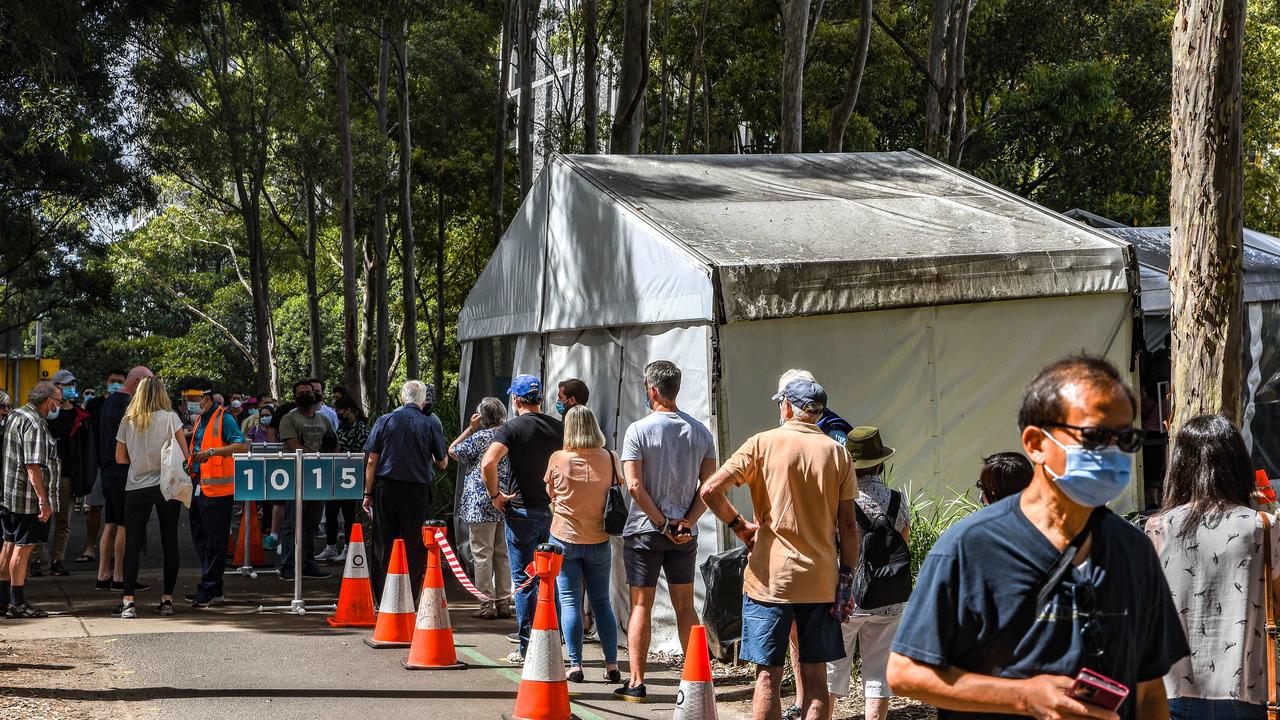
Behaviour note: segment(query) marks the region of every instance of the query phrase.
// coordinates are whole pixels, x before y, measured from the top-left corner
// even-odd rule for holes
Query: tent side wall
[[[983,457],[992,452],[1021,449],[1016,417],[1024,388],[1041,367],[1067,354],[1083,350],[1105,356],[1129,376],[1132,347],[1132,304],[1127,294],[1105,294],[929,307],[727,324],[720,331],[723,413],[719,427],[722,455],[729,455],[752,434],[777,426],[777,407],[769,400],[781,372],[793,367],[810,369],[828,392],[832,408],[855,425],[878,425],[887,444],[898,449],[890,463],[891,483],[941,503],[971,492]],[[1115,506],[1118,511],[1138,507],[1141,489],[1138,481]],[[750,508],[749,498],[740,489],[734,502]]]

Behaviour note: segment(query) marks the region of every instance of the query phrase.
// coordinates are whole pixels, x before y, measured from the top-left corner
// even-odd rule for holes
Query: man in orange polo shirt
[[[223,575],[227,560],[227,542],[232,521],[234,486],[233,482],[234,454],[247,452],[248,446],[234,417],[214,401],[214,390],[207,386],[198,388],[201,393],[198,401],[188,400],[188,412],[194,420],[189,438],[191,455],[189,462],[196,487],[189,513],[192,537],[200,558],[202,575],[195,593],[186,597],[197,608],[207,607],[223,597]]]
[[[859,550],[854,505],[858,490],[849,453],[816,426],[828,402],[825,390],[810,379],[794,379],[772,399],[779,404],[780,427],[753,436],[702,486],[701,495],[710,510],[730,527],[751,552],[744,576],[743,620],[741,658],[758,665],[753,702],[753,720],[778,720],[781,716],[780,688],[791,628],[797,626],[800,671],[804,680],[799,704],[806,720],[818,720],[831,714],[825,679],[826,663],[845,657],[840,625],[852,604],[837,596],[837,588],[850,589]],[[749,488],[756,521],[745,520],[725,495],[733,485]]]

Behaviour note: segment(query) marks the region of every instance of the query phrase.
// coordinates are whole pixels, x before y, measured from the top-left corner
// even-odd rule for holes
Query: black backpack
[[[891,497],[887,512],[871,520],[855,502],[855,511],[861,534],[859,566],[856,571],[853,594],[857,607],[864,610],[875,609],[907,601],[912,591],[911,563],[912,557],[910,549],[903,537],[894,527],[894,521],[900,509],[902,494],[896,491],[890,491]]]

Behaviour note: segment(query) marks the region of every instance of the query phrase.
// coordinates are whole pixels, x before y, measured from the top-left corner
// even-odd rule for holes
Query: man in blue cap
[[[539,379],[531,375],[518,375],[507,392],[512,398],[515,417],[498,428],[481,464],[484,481],[494,506],[505,513],[507,525],[506,535],[514,588],[522,586],[527,579],[526,566],[533,561],[537,545],[548,542],[551,522],[550,500],[544,480],[549,457],[563,447],[563,422],[541,412],[543,389]],[[522,664],[529,640],[534,610],[537,602],[537,583],[515,594],[515,602],[520,649],[507,657],[512,664]],[[510,487],[499,487],[498,464],[503,457],[510,458]]]
[[[771,399],[778,403],[781,426],[750,437],[718,471],[703,484],[700,494],[707,506],[751,551],[744,575],[741,658],[758,665],[752,713],[755,720],[777,720],[781,717],[780,688],[792,625],[796,624],[801,685],[799,703],[803,716],[809,720],[830,716],[831,707],[826,685],[826,663],[845,657],[840,624],[851,608],[844,593],[851,587],[859,549],[854,506],[857,490],[850,453],[830,440],[817,425],[827,405],[826,391],[814,381],[800,378],[791,381]],[[745,520],[726,496],[731,485],[749,488],[756,521]]]

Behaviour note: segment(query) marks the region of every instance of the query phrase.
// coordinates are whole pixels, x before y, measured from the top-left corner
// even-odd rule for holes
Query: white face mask
[[[201,412],[201,405],[199,402],[189,401],[186,405],[188,413],[193,416],[198,416]]]

